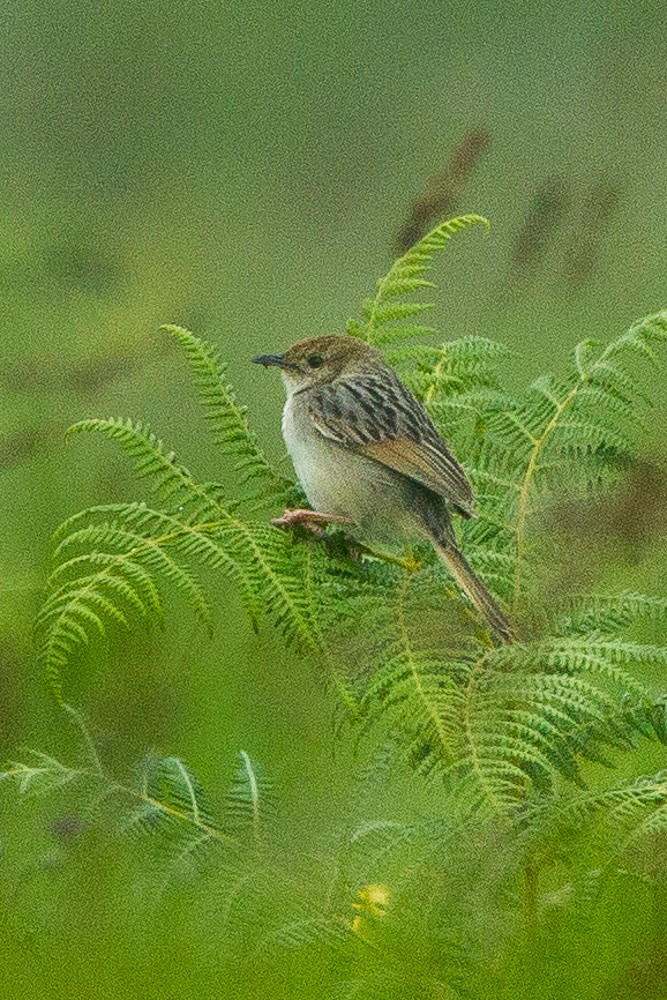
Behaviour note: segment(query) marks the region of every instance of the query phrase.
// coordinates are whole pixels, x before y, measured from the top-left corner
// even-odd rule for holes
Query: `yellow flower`
[[[357,913],[352,922],[352,930],[357,933],[361,929],[364,917],[375,919],[384,917],[389,906],[391,891],[388,886],[378,883],[371,883],[361,888],[358,893],[357,899],[352,905]]]

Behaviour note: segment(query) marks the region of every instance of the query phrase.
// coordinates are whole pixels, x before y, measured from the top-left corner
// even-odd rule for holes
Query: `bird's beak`
[[[253,363],[261,364],[265,367],[275,365],[283,368],[288,366],[286,363],[283,355],[275,354],[264,354],[255,357],[252,359]]]

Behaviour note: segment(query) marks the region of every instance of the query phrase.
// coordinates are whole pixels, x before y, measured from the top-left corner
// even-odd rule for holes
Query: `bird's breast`
[[[299,481],[312,507],[324,513],[346,514],[351,517],[349,507],[350,477],[351,473],[346,462],[345,450],[331,440],[324,437],[315,427],[307,410],[307,402],[298,395],[288,397],[283,413],[282,430],[284,439]]]
[[[347,516],[357,524],[365,538],[388,542],[404,538],[413,540],[426,535],[423,520],[418,511],[422,490],[410,480],[378,462],[324,436],[315,426],[309,414],[304,393],[289,396],[283,412],[282,431],[296,474],[312,508],[320,512]]]

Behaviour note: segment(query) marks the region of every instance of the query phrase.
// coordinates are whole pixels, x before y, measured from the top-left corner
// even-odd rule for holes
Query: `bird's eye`
[[[307,358],[308,363],[311,368],[318,368],[322,365],[324,360],[322,356],[317,354],[312,354]]]

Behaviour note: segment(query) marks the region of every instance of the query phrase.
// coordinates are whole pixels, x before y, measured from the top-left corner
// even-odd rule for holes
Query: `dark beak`
[[[265,366],[271,366],[273,365],[281,367],[287,367],[285,360],[283,355],[275,354],[265,354],[254,357],[252,360],[253,362]]]

